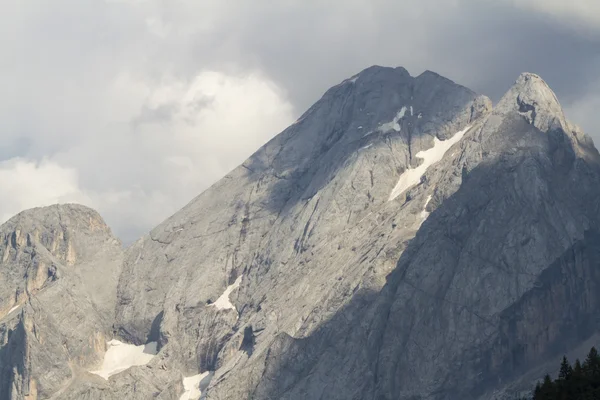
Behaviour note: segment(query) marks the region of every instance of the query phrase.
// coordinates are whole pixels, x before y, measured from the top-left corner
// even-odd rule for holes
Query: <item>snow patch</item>
[[[381,133],[386,133],[393,130],[399,132],[401,131],[401,127],[398,122],[404,117],[407,110],[407,107],[403,106],[399,112],[397,114],[392,121],[382,124],[378,129]]]
[[[407,110],[406,106],[402,107],[398,114],[399,119],[403,118],[404,117]]]
[[[430,212],[428,212],[427,213],[426,208],[432,197],[433,196],[429,195],[426,200],[425,205],[424,203],[423,209],[420,214],[421,217],[424,221],[430,214]]]
[[[441,141],[434,136],[434,146],[427,150],[418,152],[415,156],[424,160],[416,169],[408,168],[400,177],[398,182],[392,191],[388,200],[389,201],[394,200],[396,197],[409,188],[419,183],[422,177],[430,166],[441,160],[446,152],[456,143],[461,140],[470,127],[470,125],[463,130],[456,133],[449,139]]]
[[[6,315],[8,315],[12,313],[14,311],[18,309],[21,305],[18,304],[16,305],[10,309]]]
[[[354,84],[357,80],[359,77],[359,75],[356,75],[356,76],[350,79],[350,82]]]
[[[422,113],[419,113],[418,115],[418,119],[421,119],[422,117]]]
[[[206,371],[204,373],[188,377],[183,378],[184,393],[180,396],[179,400],[200,400],[206,397],[205,391],[209,384],[215,372]]]
[[[369,144],[360,148],[360,150],[368,149],[368,148],[372,147],[372,143]]]
[[[410,106],[410,113],[412,117],[414,114],[413,110],[413,106]]]
[[[358,126],[357,130],[358,129],[363,129],[363,126]]]
[[[0,319],[5,318],[3,317],[8,317],[12,312],[16,310],[20,307],[21,307],[21,304],[18,304],[12,308],[4,315],[0,317]]]
[[[144,345],[137,346],[132,344],[126,344],[114,339],[106,343],[110,346],[105,354],[102,366],[100,370],[90,372],[100,376],[107,380],[111,376],[123,371],[134,366],[140,366],[148,364],[157,353],[157,342],[151,342]]]
[[[221,296],[213,303],[209,306],[214,306],[218,309],[231,309],[235,310],[235,306],[230,302],[229,296],[231,292],[240,286],[243,275],[240,275],[235,281],[232,285],[228,286]]]

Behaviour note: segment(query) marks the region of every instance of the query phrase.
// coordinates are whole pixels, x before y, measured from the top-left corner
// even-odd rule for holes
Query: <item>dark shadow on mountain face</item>
[[[458,115],[466,111],[467,116],[462,123],[467,123],[479,117],[484,111],[481,104],[469,110],[469,104],[474,102],[477,96],[474,92],[430,71],[425,72],[417,77],[411,77],[404,68],[389,68],[373,66],[358,74],[355,81],[348,80],[328,90],[321,99],[301,116],[297,122],[278,135],[249,158],[242,166],[251,178],[260,186],[268,185],[270,193],[264,206],[275,213],[314,196],[355,156],[358,150],[370,144],[401,140],[410,152],[411,143],[419,136],[435,134],[444,140],[450,133],[449,127],[457,124]],[[379,130],[380,124],[392,122],[404,107],[404,117],[399,120],[400,132],[390,128],[386,133]]]
[[[491,162],[483,162],[464,177],[461,188],[434,211],[408,246],[380,292],[358,292],[344,308],[307,338],[296,339],[282,333],[275,339],[268,352],[263,377],[249,397],[253,399],[420,399],[424,394],[429,399],[474,399],[519,378],[521,374],[550,359],[555,359],[600,330],[600,205],[600,168],[574,157],[560,138],[560,132],[541,133],[537,130],[529,146],[510,147]],[[530,249],[544,249],[556,255],[554,261],[546,265],[529,265]],[[519,278],[528,283],[528,275],[535,279],[532,289],[510,292]],[[580,240],[572,241],[572,232],[583,227],[586,234]],[[486,274],[504,278],[486,283]],[[478,301],[468,296],[484,294]],[[486,314],[487,310],[500,310]]]
[[[146,343],[154,342],[158,342],[158,346],[157,350],[159,350],[162,346],[160,335],[160,326],[163,319],[164,311],[161,311],[154,319],[151,325],[150,331],[146,339]]]
[[[296,339],[284,333],[277,336],[268,351],[263,377],[253,392],[249,394],[248,399],[284,399],[300,383],[315,373],[320,364],[326,364],[332,374],[339,373],[346,376],[357,392],[368,393],[373,387],[373,380],[359,376],[364,369],[357,369],[353,363],[344,363],[344,354],[357,353],[355,358],[357,362],[364,362],[367,370],[373,368],[375,359],[370,355],[375,354],[378,342],[369,342],[369,331],[361,328],[368,320],[366,310],[377,302],[377,293],[369,291],[358,291],[350,303],[341,310],[328,322],[307,338]],[[308,398],[312,399],[327,398],[326,394],[309,391],[302,390],[288,398]],[[332,387],[340,383],[333,380],[327,384]],[[360,345],[355,348],[348,346],[349,342]],[[359,379],[350,379],[354,376]]]
[[[254,350],[255,340],[254,332],[251,324],[250,326],[245,327],[243,335],[243,339],[241,344],[240,346],[240,350],[244,351],[249,355],[247,356],[251,357]]]
[[[498,334],[488,349],[477,349],[477,358],[457,372],[467,376],[481,373],[480,387],[490,387],[499,382],[509,382],[544,361],[557,361],[563,355],[600,331],[600,231],[585,231],[585,236],[568,249],[553,263],[541,273],[534,288],[525,293],[518,301],[500,313]],[[472,394],[482,394],[480,389]]]
[[[10,399],[17,395],[12,391],[16,388],[19,388],[25,396],[29,394],[29,373],[24,364],[26,357],[26,334],[24,325],[21,319],[13,329],[7,324],[0,326],[0,338],[3,342],[0,346],[0,400]],[[19,382],[12,382],[16,371],[23,379]]]

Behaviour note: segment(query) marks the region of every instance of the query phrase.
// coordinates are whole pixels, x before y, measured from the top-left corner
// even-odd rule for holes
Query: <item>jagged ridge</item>
[[[506,369],[527,370],[552,354],[545,344],[527,354],[527,362],[513,359],[513,348],[535,339],[519,334],[505,341],[504,313],[533,291],[542,272],[588,230],[597,228],[598,154],[587,137],[567,121],[554,94],[536,74],[523,74],[492,111],[490,100],[429,71],[413,79],[404,68],[372,67],[332,88],[293,125],[269,142],[242,165],[126,250],[116,298],[115,335],[136,345],[158,340],[161,353],[145,368],[132,368],[104,383],[82,372],[96,366],[104,349],[100,345],[52,387],[37,370],[44,362],[21,358],[23,367],[33,372],[20,376],[16,398],[24,398],[34,385],[41,397],[59,389],[60,398],[177,398],[184,388],[182,378],[214,370],[207,398],[393,398],[413,396],[436,398],[474,398],[499,386],[492,378],[514,379]],[[390,201],[390,194],[401,176],[422,163],[418,154],[464,130],[464,136],[419,178]],[[76,265],[81,280],[69,286],[71,268],[63,286],[42,284],[38,298],[56,288],[53,296],[94,279],[91,274],[103,261],[101,256],[93,269]],[[95,343],[110,339],[102,312],[86,332],[105,332]],[[232,306],[223,308],[209,306],[229,287]],[[45,315],[31,304],[15,321],[27,321],[27,315]],[[15,359],[0,354],[3,371],[10,371]],[[72,294],[70,305],[98,290]],[[69,354],[61,357],[63,370],[74,360]],[[70,355],[87,351],[68,344]],[[38,331],[51,331],[53,325],[38,324]],[[32,346],[29,353],[53,350]],[[91,251],[91,260],[104,253]],[[49,293],[43,302],[56,301]],[[86,242],[81,251],[95,247]],[[3,372],[14,383],[13,373]]]

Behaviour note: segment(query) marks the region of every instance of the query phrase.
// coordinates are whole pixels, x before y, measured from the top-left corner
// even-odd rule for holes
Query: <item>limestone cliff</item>
[[[589,138],[566,119],[554,93],[538,75],[522,74],[495,108],[490,100],[428,70],[415,78],[402,68],[371,67],[331,88],[305,114],[236,169],[124,251],[94,211],[74,206],[39,209],[21,214],[1,227],[0,273],[0,364],[3,384],[0,399],[177,399],[185,391],[184,378],[203,376],[203,399],[485,399],[512,395],[540,376],[546,363],[565,352],[574,351],[598,333],[595,314],[600,220],[600,157]],[[99,366],[108,340],[115,338],[136,346],[158,341],[158,354],[144,366],[133,366],[104,380],[87,372]]]
[[[112,335],[117,282],[121,271],[122,251],[120,242],[114,238],[100,216],[93,210],[77,205],[65,205],[30,210],[17,215],[0,227],[0,393],[1,399],[41,399],[55,396],[74,379],[80,370],[101,362],[106,346],[106,339]]]

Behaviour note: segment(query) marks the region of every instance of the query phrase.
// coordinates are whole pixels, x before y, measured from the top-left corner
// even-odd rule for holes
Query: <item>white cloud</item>
[[[0,62],[0,86],[5,94],[0,100],[0,163],[3,159],[3,174],[11,176],[11,199],[0,200],[0,216],[5,218],[23,209],[55,202],[82,202],[97,209],[120,237],[129,242],[159,223],[240,163],[265,142],[295,120],[296,114],[285,92],[257,68],[238,68],[235,63],[218,63],[228,58],[220,55],[227,38],[214,32],[233,18],[240,19],[242,14],[228,13],[228,7],[217,1],[196,2],[180,1],[165,5],[159,0],[137,1],[94,1],[85,5],[75,0],[58,0],[52,4],[37,0],[17,5],[7,5],[0,16],[0,44],[5,62]],[[52,192],[41,186],[40,181],[58,183]],[[0,184],[4,194],[8,185],[7,181]]]
[[[128,75],[120,75],[99,94],[104,97],[103,104],[95,105],[109,110],[104,115],[98,108],[94,116],[100,119],[98,126],[90,126],[82,120],[79,129],[82,133],[47,160],[37,163],[33,160],[13,159],[0,163],[0,192],[15,194],[0,201],[0,214],[6,219],[17,212],[30,207],[61,202],[82,202],[97,209],[118,234],[128,242],[177,210],[208,186],[234,168],[259,147],[294,120],[293,109],[281,91],[270,81],[258,73],[236,76],[214,71],[203,71],[189,82],[166,76],[158,82],[143,81]]]
[[[76,170],[63,167],[52,161],[45,159],[40,162],[36,162],[15,158],[0,163],[0,193],[4,194],[0,198],[0,224],[24,209],[60,203],[70,202],[89,203],[89,199],[82,192],[78,186],[78,178]]]

